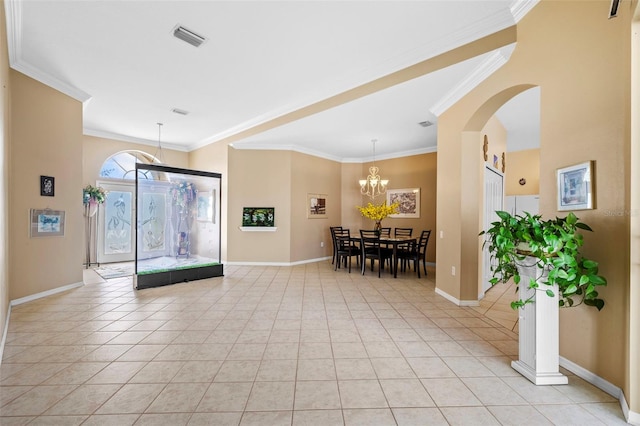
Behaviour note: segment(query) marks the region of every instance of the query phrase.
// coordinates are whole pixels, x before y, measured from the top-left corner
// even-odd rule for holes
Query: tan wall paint
[[[0,329],[2,334],[7,320],[9,302],[9,230],[10,208],[9,203],[10,153],[10,85],[7,44],[6,31],[6,24],[4,8],[4,2],[0,0],[0,34],[4,35],[0,39],[0,87],[1,91],[0,100]]]
[[[63,286],[82,282],[83,241],[84,227],[82,204],[82,104],[12,69],[10,73],[12,95],[11,100],[11,178],[13,190],[10,194],[10,298],[15,299]],[[65,231],[63,237],[29,238],[29,212],[31,208],[48,208],[65,211]],[[40,197],[39,175],[55,176],[55,197]]]
[[[632,42],[631,103],[631,201],[629,215],[631,223],[630,236],[630,283],[636,283],[630,286],[629,304],[629,315],[627,319],[629,326],[629,348],[626,363],[629,373],[629,390],[626,394],[630,408],[635,414],[636,420],[640,420],[640,286],[637,285],[640,281],[640,4],[636,3],[631,34]]]
[[[331,223],[338,223],[341,215],[342,206],[341,199],[341,163],[304,154],[293,152],[291,156],[291,192],[291,261],[294,262],[331,256],[332,252],[331,237],[329,227]],[[308,194],[322,194],[327,195],[327,218],[319,219],[310,219],[307,214]],[[319,246],[322,241],[323,247]]]
[[[488,146],[487,159],[485,163],[490,167],[500,171],[503,169],[503,155],[505,155],[505,162],[506,160],[507,138],[506,130],[500,121],[496,116],[492,116],[481,131],[484,140],[484,136],[486,135],[489,142]]]
[[[363,218],[356,207],[363,204],[362,198],[358,181],[364,177],[367,173],[362,164],[344,163],[341,168],[341,192],[342,208],[340,218],[336,221],[332,221],[330,226],[335,226],[339,225],[349,229],[353,232],[355,232],[362,227]]]
[[[563,310],[561,314],[561,355],[629,392],[628,369],[623,368],[628,339],[624,327],[628,310],[629,278],[628,218],[607,216],[606,211],[619,211],[628,206],[628,165],[624,159],[629,150],[629,36],[630,18],[628,10],[621,10],[617,19],[607,20],[609,2],[582,1],[558,2],[542,0],[518,25],[518,44],[509,62],[459,102],[439,117],[438,142],[438,227],[445,231],[445,240],[437,254],[437,287],[456,297],[477,287],[477,253],[464,252],[467,245],[477,246],[478,230],[466,226],[470,206],[463,207],[464,188],[476,173],[464,170],[465,131],[477,131],[496,110],[510,98],[534,85],[541,86],[540,208],[544,216],[555,216],[555,168],[587,160],[596,160],[598,196],[598,210],[578,212],[580,216],[597,231],[585,237],[585,255],[601,261],[601,272],[609,278],[610,286],[601,292],[608,304],[602,312],[584,308]],[[448,270],[451,264],[464,265],[458,276],[452,277]]]
[[[291,160],[293,153],[288,151],[240,150],[229,149],[228,182],[228,228],[227,253],[229,262],[256,262],[289,263],[291,259],[291,239],[292,219],[291,215],[292,185]],[[239,229],[242,223],[242,207],[275,207],[275,224],[278,229],[274,232],[244,232]]]
[[[507,196],[516,195],[534,195],[539,194],[540,156],[540,149],[532,149],[530,150],[516,151],[507,153],[507,165],[505,177],[505,192]],[[520,185],[518,181],[522,178],[526,179],[526,185]]]
[[[188,167],[192,169],[218,173],[222,174],[221,185],[221,238],[221,257],[224,263],[227,259],[227,248],[228,208],[228,153],[231,148],[226,143],[213,143],[197,150],[190,152],[188,156]]]

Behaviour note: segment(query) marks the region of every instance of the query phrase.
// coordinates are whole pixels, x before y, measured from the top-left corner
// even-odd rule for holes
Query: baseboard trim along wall
[[[440,289],[436,287],[435,290],[436,294],[441,296],[460,307],[475,307],[480,305],[478,300],[460,300],[454,297]]]
[[[79,287],[83,286],[85,284],[82,282],[75,283],[59,287],[42,292],[27,296],[17,299],[10,301],[10,306],[15,306],[32,301],[45,297],[66,291]]]
[[[3,354],[7,336],[9,323],[11,314],[11,302],[8,307],[7,314],[1,341],[0,342],[0,366],[3,358]]]
[[[300,261],[292,262],[255,262],[233,261],[224,261],[223,263],[224,265],[239,266],[293,266],[324,261],[331,259],[333,257],[329,256],[325,257],[313,259],[308,259]]]
[[[559,356],[559,365],[606,393],[619,400],[624,416],[628,423],[640,426],[640,414],[630,411],[622,389],[575,363],[561,356]]]

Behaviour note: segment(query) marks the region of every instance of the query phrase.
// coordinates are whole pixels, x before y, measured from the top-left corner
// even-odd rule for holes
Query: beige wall
[[[332,255],[332,245],[329,227],[334,223],[339,224],[342,209],[341,190],[341,163],[304,154],[293,152],[291,156],[292,163],[291,188],[291,262],[295,262],[326,257]],[[307,214],[308,194],[322,194],[327,195],[327,218],[309,218]]]
[[[10,70],[11,98],[11,146],[10,161],[12,165],[10,175],[13,189],[10,193],[10,246],[10,299],[15,299],[63,286],[82,282],[83,243],[82,174],[82,104],[18,72]],[[65,226],[64,237],[29,238],[29,212],[31,208],[61,210],[65,211]],[[55,180],[55,197],[40,197],[40,175],[54,176]]]
[[[230,148],[228,170],[228,192],[227,203],[228,218],[227,261],[232,262],[258,262],[289,263],[291,258],[291,240],[292,214],[291,210],[292,166],[292,151],[239,150]],[[239,228],[242,224],[242,207],[274,207],[276,232],[243,232]]]
[[[507,153],[507,165],[505,177],[505,194],[509,196],[512,195],[535,195],[539,193],[540,157],[540,149],[532,149],[530,150],[516,151]],[[525,185],[520,185],[518,181],[523,177],[526,181]]]
[[[9,221],[10,211],[9,207],[10,147],[10,83],[6,37],[1,37],[0,42],[0,86],[1,90],[0,105],[0,329],[3,334],[7,318],[9,302]],[[6,23],[4,9],[4,3],[0,0],[0,34],[6,34]],[[0,356],[3,351],[0,347]],[[0,334],[0,340],[2,340],[2,334]]]
[[[631,259],[630,272],[630,283],[636,283],[631,285],[628,305],[629,315],[627,319],[629,340],[629,353],[626,360],[626,364],[629,371],[629,391],[627,395],[628,401],[632,411],[636,413],[636,421],[640,423],[640,361],[640,309],[640,287],[636,284],[640,282],[640,5],[636,4],[633,26],[631,33],[632,40],[631,117],[631,204],[628,213],[631,221],[630,246]]]
[[[511,97],[535,85],[541,86],[540,209],[544,216],[555,216],[555,168],[595,159],[598,209],[577,213],[596,230],[594,234],[585,236],[585,255],[600,261],[601,271],[611,283],[600,293],[608,304],[602,312],[584,307],[561,310],[561,355],[622,388],[629,395],[629,382],[640,377],[629,377],[629,368],[624,368],[628,341],[624,326],[629,308],[626,302],[629,292],[629,221],[627,217],[613,217],[605,212],[624,210],[628,205],[629,164],[625,160],[629,152],[629,35],[630,21],[629,10],[622,8],[617,19],[607,20],[609,3],[585,1],[558,2],[542,0],[518,25],[518,43],[510,61],[459,102],[439,117],[438,140],[438,227],[445,230],[445,240],[437,254],[437,288],[463,300],[471,295],[477,286],[477,253],[466,247],[477,246],[478,230],[466,225],[473,206],[464,206],[460,197],[476,172],[461,168],[468,148],[464,134],[479,132],[490,116]],[[450,264],[457,264],[461,269],[456,277],[449,273]],[[638,396],[631,396],[634,404]]]
[[[227,259],[227,247],[228,209],[228,153],[231,148],[225,143],[213,143],[197,150],[190,152],[188,156],[188,163],[190,169],[219,173],[222,175],[221,182],[221,228],[221,257],[224,263]]]

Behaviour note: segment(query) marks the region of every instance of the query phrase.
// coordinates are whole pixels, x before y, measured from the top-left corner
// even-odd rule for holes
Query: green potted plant
[[[579,252],[583,244],[583,236],[578,230],[593,231],[588,225],[580,221],[573,212],[565,217],[545,220],[539,215],[526,214],[513,216],[504,211],[496,211],[500,220],[492,223],[490,228],[480,234],[488,237],[485,241],[483,247],[487,245],[493,261],[491,284],[503,283],[512,278],[517,287],[522,282],[519,267],[526,265],[528,255],[540,271],[536,279],[531,278],[528,284],[529,288],[540,289],[540,283],[548,296],[554,297],[553,286],[558,285],[559,307],[568,307],[577,306],[583,303],[601,310],[605,304],[597,292],[597,287],[607,285],[606,278],[598,274],[598,262],[586,258]],[[532,301],[532,296],[511,302],[511,308],[516,309]]]
[[[491,269],[493,277],[489,280],[492,285],[507,281],[512,278],[520,295],[519,299],[511,303],[512,309],[519,309],[519,359],[511,362],[512,368],[537,385],[551,385],[568,384],[568,378],[559,371],[559,307],[570,307],[582,304],[601,310],[605,304],[598,294],[597,287],[606,285],[606,279],[598,273],[598,263],[583,256],[580,251],[584,243],[583,236],[579,231],[593,231],[588,225],[579,221],[573,212],[565,217],[545,220],[539,215],[526,214],[513,216],[503,211],[496,211],[500,220],[492,223],[489,229],[481,233],[487,236],[483,246],[488,246],[492,261]],[[523,277],[527,285],[521,288]]]

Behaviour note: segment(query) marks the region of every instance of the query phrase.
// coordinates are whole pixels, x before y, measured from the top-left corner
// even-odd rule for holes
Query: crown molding
[[[455,87],[445,95],[429,109],[431,113],[438,117],[476,87],[487,78],[508,61],[515,47],[515,42],[505,47],[498,49],[478,66]]]
[[[309,155],[341,163],[355,163],[360,164],[372,161],[374,157],[362,157],[358,158],[348,157],[343,158],[335,156],[329,155],[325,153],[294,145],[290,145],[257,143],[248,143],[233,143],[228,146],[238,150],[260,150],[283,151],[291,151]],[[437,152],[437,147],[428,147],[419,149],[404,151],[381,156],[377,154],[376,161],[400,158],[416,155]]]
[[[83,128],[83,135],[120,141],[125,142],[157,147],[159,141],[154,141],[146,139],[133,137],[120,134],[87,128]],[[185,146],[162,142],[162,148],[183,152],[191,152]]]
[[[4,0],[7,28],[7,42],[10,67],[15,70],[30,77],[83,103],[89,100],[92,96],[82,90],[46,73],[23,60],[22,55],[22,1],[18,0]]]
[[[516,23],[517,23],[535,6],[539,3],[539,0],[515,0],[510,6],[511,13]]]

